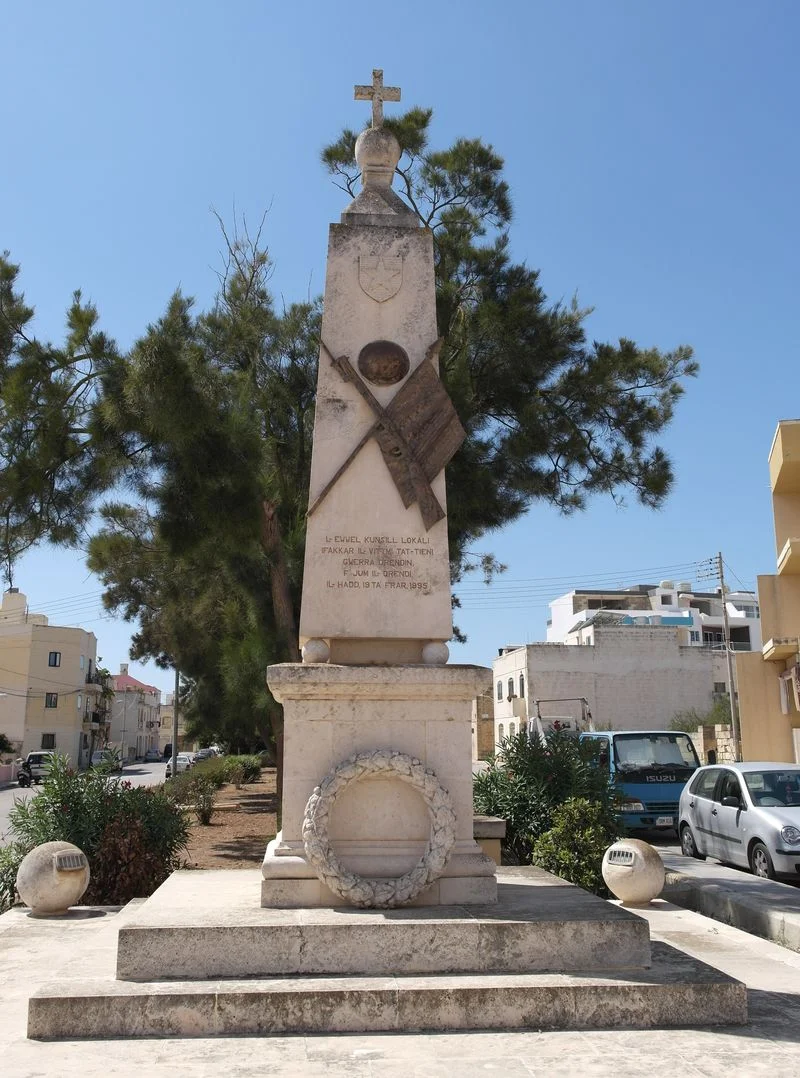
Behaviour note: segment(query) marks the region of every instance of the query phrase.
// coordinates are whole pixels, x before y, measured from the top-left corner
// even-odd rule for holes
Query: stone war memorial
[[[177,872],[127,917],[119,930],[115,977],[74,979],[45,986],[30,999],[28,1036],[45,1039],[468,1029],[573,1029],[730,1024],[747,1020],[745,986],[668,945],[651,944],[647,920],[535,868],[498,868],[473,839],[471,705],[491,674],[482,667],[448,664],[448,641],[452,635],[445,472],[466,435],[438,373],[433,237],[391,186],[402,148],[383,125],[383,105],[401,98],[376,69],[370,85],[355,87],[355,98],[372,102],[372,122],[355,143],[364,187],[329,231],[300,626],[302,662],[271,666],[265,676],[285,715],[282,831],[268,844],[261,870]]]

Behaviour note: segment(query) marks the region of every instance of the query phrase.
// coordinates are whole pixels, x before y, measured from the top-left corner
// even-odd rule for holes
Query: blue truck
[[[626,831],[641,829],[678,829],[678,803],[685,784],[700,765],[694,746],[688,734],[676,731],[644,730],[582,732],[580,739],[599,743],[598,765],[608,769],[610,780],[618,790],[621,799],[620,820]]]

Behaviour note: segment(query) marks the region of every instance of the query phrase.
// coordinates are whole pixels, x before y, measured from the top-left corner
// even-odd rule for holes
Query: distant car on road
[[[766,761],[704,766],[698,770],[681,795],[679,811],[679,833],[683,855],[704,859],[708,855],[724,862],[749,868],[755,875],[766,878],[782,877],[800,879],[800,766]]]
[[[147,750],[144,756],[144,762],[162,762],[162,755],[158,749],[151,748]]]
[[[191,769],[192,765],[190,754],[184,753],[179,753],[176,759],[176,773],[180,774]],[[172,759],[167,761],[165,774],[165,778],[172,778]]]
[[[198,763],[204,760],[215,757],[217,755],[214,749],[210,748],[201,748],[198,752],[194,754],[194,763]]]

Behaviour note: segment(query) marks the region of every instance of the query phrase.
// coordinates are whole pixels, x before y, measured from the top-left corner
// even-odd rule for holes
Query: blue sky
[[[254,222],[269,207],[264,233],[274,261],[273,290],[289,301],[322,291],[328,226],[345,203],[318,163],[319,149],[344,126],[361,127],[369,107],[352,100],[353,83],[369,82],[372,67],[384,67],[386,83],[403,87],[403,104],[434,107],[433,142],[443,146],[459,135],[482,137],[505,157],[514,203],[512,254],[539,269],[548,296],[594,307],[588,330],[595,339],[628,338],[665,349],[690,343],[702,368],[661,441],[675,462],[677,483],[660,513],[597,499],[585,513],[563,519],[545,505],[482,543],[509,567],[491,591],[466,590],[458,620],[470,643],[451,649],[454,661],[488,663],[501,644],[543,638],[547,601],[577,583],[696,578],[692,567],[721,548],[738,584],[775,569],[766,459],[776,422],[800,415],[796,329],[800,151],[797,133],[799,7],[793,0],[644,3],[630,0],[481,3],[380,5],[368,4],[138,1],[135,5],[37,0],[6,7],[0,69],[4,160],[0,175],[0,242],[22,266],[22,286],[37,312],[38,335],[59,339],[71,291],[78,287],[97,304],[105,329],[126,347],[160,314],[176,286],[206,305],[214,294],[221,242],[211,206],[230,222],[235,208]],[[97,633],[104,662],[113,669],[127,659],[130,626],[99,619],[99,583],[88,575],[79,553],[41,550],[23,559],[15,581],[55,622],[83,624]],[[171,674],[133,665],[131,671],[168,690]]]

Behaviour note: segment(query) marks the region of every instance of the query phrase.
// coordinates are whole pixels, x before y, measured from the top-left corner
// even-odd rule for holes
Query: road
[[[137,786],[143,785],[148,786],[157,785],[164,781],[165,768],[166,764],[162,763],[136,763],[128,765],[124,770],[123,779]],[[11,788],[0,789],[0,846],[11,840],[8,833],[9,825],[9,813],[16,799],[25,799],[38,793],[38,786],[31,789],[21,789],[15,786]]]

